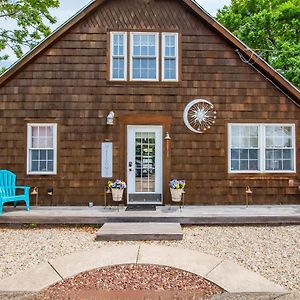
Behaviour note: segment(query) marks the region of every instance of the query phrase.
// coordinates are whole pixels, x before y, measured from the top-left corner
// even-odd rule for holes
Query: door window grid
[[[111,34],[111,79],[114,80],[126,80],[126,66],[127,44],[127,34],[123,32],[114,32],[112,33]]]
[[[147,132],[136,132],[135,136],[136,146],[135,144],[136,149],[135,156],[135,174],[136,178],[135,189],[136,192],[155,192],[155,137],[155,133]]]
[[[141,33],[131,33],[131,80],[158,80],[158,34],[154,33],[149,34]]]
[[[54,174],[56,171],[56,163],[55,159],[56,143],[56,124],[48,124],[30,125],[29,123],[28,128],[28,174]]]
[[[260,172],[295,172],[295,128],[294,124],[229,124],[229,172],[243,173]],[[255,164],[252,160],[257,160],[258,166],[257,170],[254,170]],[[255,136],[255,128],[257,128],[257,139]]]
[[[162,76],[163,80],[169,81],[167,80],[173,81],[178,79],[178,34],[176,33],[163,33],[162,37],[163,45],[163,51],[162,72]]]

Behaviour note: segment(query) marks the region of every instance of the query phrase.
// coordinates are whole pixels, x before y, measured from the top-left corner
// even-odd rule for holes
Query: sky
[[[52,30],[56,29],[59,26],[72,16],[79,10],[90,2],[90,0],[60,0],[61,6],[57,9],[51,10],[53,15],[57,17],[57,23],[52,26]],[[229,0],[196,0],[204,9],[212,15],[215,16],[217,12],[217,10],[221,8],[225,5],[229,5],[231,1]],[[7,67],[13,63],[17,59],[11,51],[2,52],[10,55],[9,60],[4,63],[5,66]],[[9,22],[5,22],[5,25],[0,23],[0,26],[5,26],[5,28],[14,29],[15,25]],[[4,65],[2,61],[1,64]]]
[[[72,1],[72,5],[70,5],[70,1],[64,0],[60,0],[61,4],[59,9],[53,10],[54,14],[56,15],[58,19],[58,23],[64,22],[66,20],[74,14],[80,9],[90,2],[90,0],[74,0]],[[212,15],[215,16],[217,12],[217,10],[221,8],[225,5],[229,5],[231,1],[229,0],[196,0],[202,7]]]

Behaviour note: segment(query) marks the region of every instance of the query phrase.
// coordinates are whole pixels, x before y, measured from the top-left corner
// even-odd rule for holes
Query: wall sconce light
[[[166,152],[166,157],[169,158],[170,156],[170,144],[171,138],[169,134],[169,132],[166,132],[164,139],[165,140]]]
[[[47,193],[49,196],[53,196],[53,188],[48,188],[47,191]]]
[[[166,132],[165,138],[163,139],[167,140],[171,140],[171,138],[169,134],[169,132]]]
[[[35,201],[36,199],[35,203],[36,201],[35,205],[38,206],[38,198],[39,194],[38,196],[39,192],[39,188],[38,187],[34,187],[31,193],[31,195],[35,195]]]
[[[51,201],[50,206],[53,206],[53,188],[47,188],[47,195],[51,196]]]
[[[107,123],[105,124],[110,125],[114,125],[114,119],[115,113],[112,111],[111,110],[107,117]]]
[[[246,204],[248,208],[249,203],[249,199],[252,199],[252,193],[253,193],[249,186],[247,186],[245,191],[246,195]]]

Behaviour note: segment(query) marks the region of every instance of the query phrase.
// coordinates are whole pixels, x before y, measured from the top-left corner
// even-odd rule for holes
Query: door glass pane
[[[156,178],[155,173],[155,133],[151,132],[136,132],[135,137],[135,192],[151,193],[155,193],[155,182]]]

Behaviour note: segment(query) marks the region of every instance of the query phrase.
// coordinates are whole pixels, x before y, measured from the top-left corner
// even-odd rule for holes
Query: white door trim
[[[127,125],[127,157],[126,161],[127,175],[127,204],[157,204],[159,205],[163,203],[163,126],[157,125]],[[155,192],[136,192],[135,189],[135,133],[138,132],[155,132]],[[162,196],[160,197],[161,201],[160,202],[144,201],[130,201],[129,194],[150,194],[159,194]],[[129,167],[130,160],[132,163],[132,167]]]

